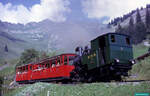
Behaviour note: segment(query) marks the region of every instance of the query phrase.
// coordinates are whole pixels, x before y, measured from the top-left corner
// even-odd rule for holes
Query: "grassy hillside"
[[[142,55],[143,54],[148,52],[148,49],[149,47],[144,46],[142,42],[141,44],[137,45],[134,45],[133,48],[134,58],[135,58]]]
[[[130,73],[130,74],[134,76],[134,78],[130,78],[130,79],[139,80],[150,80],[150,74],[149,76],[150,72],[150,57],[149,57],[144,60],[140,62],[139,62],[135,65],[133,67]]]
[[[23,41],[19,39],[17,39],[14,37],[13,37],[7,33],[5,32],[1,32],[0,30],[0,60],[1,62],[6,61],[9,59],[13,59],[20,56],[20,53],[23,52],[24,49],[29,48],[30,48],[30,46],[28,42]],[[5,50],[5,46],[7,46],[8,50],[8,51]]]
[[[134,80],[132,79],[137,80],[150,80],[150,74],[149,76],[150,72],[150,57],[146,57],[148,58],[145,58],[145,60],[143,60],[139,62],[138,62],[133,66],[131,71],[128,73],[133,76],[130,77],[132,78],[129,78],[127,79]],[[143,54],[148,52],[148,49],[149,47],[144,46],[142,42],[141,44],[134,46],[133,45],[134,58],[135,58],[142,55]]]
[[[142,83],[129,83],[125,84],[117,83],[96,83],[86,84],[68,85],[51,84],[49,83],[37,83],[30,85],[26,85],[22,87],[18,88],[16,89],[18,90],[13,90],[12,92],[7,94],[6,96],[135,96],[133,95],[137,92],[146,92],[150,93],[150,82],[146,82]]]

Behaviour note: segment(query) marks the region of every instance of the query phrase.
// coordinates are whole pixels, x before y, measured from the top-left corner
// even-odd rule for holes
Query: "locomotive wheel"
[[[85,80],[86,75],[87,75],[85,70],[85,66],[81,64],[81,57],[80,56],[76,57],[76,58],[73,65],[75,66],[75,68],[71,73],[70,72],[72,81],[80,82],[84,82]]]
[[[118,75],[114,77],[114,80],[117,81],[122,81],[122,79],[120,75]]]
[[[85,80],[84,76],[82,74],[81,75],[79,71],[79,73],[75,71],[72,71],[71,73],[71,77],[72,81],[80,82],[84,82]]]
[[[95,79],[94,77],[89,77],[87,80],[88,83],[91,83],[96,80]]]

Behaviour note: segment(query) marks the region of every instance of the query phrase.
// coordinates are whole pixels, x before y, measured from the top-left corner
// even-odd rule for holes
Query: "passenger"
[[[56,66],[60,66],[60,62],[58,62]]]
[[[89,50],[88,46],[85,46],[84,52],[84,56],[85,55],[89,54]]]
[[[52,64],[52,68],[56,67],[55,66],[55,64]]]

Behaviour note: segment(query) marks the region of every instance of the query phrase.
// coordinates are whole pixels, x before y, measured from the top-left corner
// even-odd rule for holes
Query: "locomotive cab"
[[[110,33],[103,35],[91,41],[91,52],[92,50],[91,54],[94,53],[95,53],[97,57],[95,58],[100,60],[96,60],[98,61],[94,63],[96,63],[100,65],[100,66],[102,65],[116,63],[122,63],[126,64],[133,63],[132,61],[133,57],[132,47],[131,43],[130,38],[129,36],[123,34],[113,33]]]
[[[109,54],[108,57],[109,62],[108,63],[113,65],[111,65],[111,69],[113,72],[114,70],[116,75],[121,75],[126,76],[128,75],[127,71],[128,73],[128,69],[129,71],[134,63],[133,58],[133,56],[132,47],[130,39],[130,37],[126,35],[120,34],[109,34],[108,37],[108,41],[109,41],[108,45],[109,49],[108,47]]]
[[[112,62],[115,63],[115,62],[118,63],[122,63],[127,64],[132,63],[131,61],[133,58],[131,40],[130,42],[130,37],[126,35],[118,34],[111,34],[107,37],[109,37],[109,47],[108,51],[109,49],[109,55],[110,53],[109,58],[109,62],[112,63]]]

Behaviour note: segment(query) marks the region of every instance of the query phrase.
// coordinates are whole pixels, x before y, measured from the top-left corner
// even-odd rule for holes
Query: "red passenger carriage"
[[[67,53],[69,54],[62,54],[57,56],[42,60],[40,62],[36,63],[29,64],[22,66],[17,67],[16,70],[16,81],[19,83],[32,83],[38,81],[47,81],[66,80],[70,79],[70,72],[75,68],[73,64],[73,58],[77,55],[75,54],[71,54]]]

